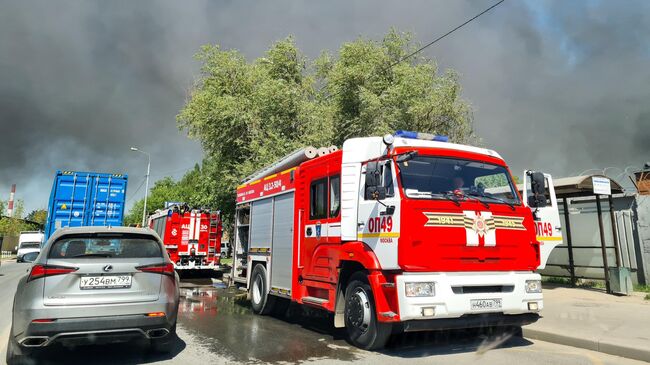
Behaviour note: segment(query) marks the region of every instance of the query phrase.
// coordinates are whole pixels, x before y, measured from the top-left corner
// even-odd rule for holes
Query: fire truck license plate
[[[108,289],[127,288],[131,288],[132,279],[131,275],[114,275],[110,276],[91,276],[81,277],[80,285],[80,289],[84,290],[91,289]]]
[[[471,310],[489,310],[498,309],[502,308],[502,300],[500,299],[476,299],[470,301],[471,305]]]

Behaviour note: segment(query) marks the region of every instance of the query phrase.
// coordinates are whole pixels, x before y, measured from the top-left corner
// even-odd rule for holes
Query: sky
[[[299,48],[312,60],[324,49],[335,53],[342,43],[361,37],[379,40],[392,27],[413,33],[417,41],[425,44],[493,4],[497,0],[425,1],[202,1],[102,1],[98,0],[0,1],[0,199],[8,199],[11,183],[17,184],[17,198],[24,200],[27,211],[46,207],[55,170],[97,171],[129,174],[128,206],[142,196],[147,157],[128,150],[133,145],[152,154],[152,181],[167,175],[179,177],[202,158],[201,146],[178,128],[175,119],[198,75],[200,65],[193,57],[202,45],[209,43],[240,51],[250,60],[262,55],[274,41],[293,35]],[[445,69],[452,68],[460,73],[464,97],[474,108],[474,128],[485,146],[500,152],[516,175],[526,168],[546,171],[558,176],[574,175],[588,169],[611,167],[607,172],[616,177],[626,166],[639,166],[650,159],[650,16],[650,1],[508,1],[423,52]]]

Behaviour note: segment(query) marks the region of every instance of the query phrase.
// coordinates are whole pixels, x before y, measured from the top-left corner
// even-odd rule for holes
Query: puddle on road
[[[324,313],[305,313],[301,307],[290,307],[286,315],[278,317],[254,315],[242,292],[235,289],[219,289],[208,285],[197,287],[189,287],[185,286],[181,288],[181,302],[179,310],[179,324],[187,331],[200,338],[205,338],[204,344],[211,352],[228,357],[237,362],[300,362],[310,359],[331,359],[341,361],[352,361],[358,358],[359,351],[352,347],[341,338],[340,331],[335,330]]]

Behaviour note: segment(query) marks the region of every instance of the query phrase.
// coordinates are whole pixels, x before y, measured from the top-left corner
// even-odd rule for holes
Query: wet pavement
[[[233,288],[221,289],[204,285],[196,287],[185,287],[181,289],[182,302],[179,315],[179,324],[191,334],[205,339],[206,346],[210,351],[240,363],[250,363],[299,362],[312,359],[329,359],[341,361],[352,361],[358,358],[359,351],[345,342],[341,331],[333,328],[326,314],[315,312],[306,312],[301,307],[290,306],[286,312],[272,316],[260,316],[254,315],[244,294]]]

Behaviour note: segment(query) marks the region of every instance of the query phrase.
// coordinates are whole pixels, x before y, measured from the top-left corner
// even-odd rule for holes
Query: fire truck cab
[[[341,150],[310,159],[303,151],[297,151],[255,175],[238,187],[232,274],[234,282],[246,287],[255,313],[267,314],[287,300],[332,312],[336,327],[345,327],[351,343],[366,350],[382,348],[391,334],[402,331],[436,330],[485,326],[519,326],[535,322],[543,305],[540,275],[534,271],[544,265],[552,248],[561,242],[557,205],[550,175],[529,171],[525,172],[523,202],[504,159],[492,150],[447,142],[444,137],[399,130],[395,135],[348,139]]]

